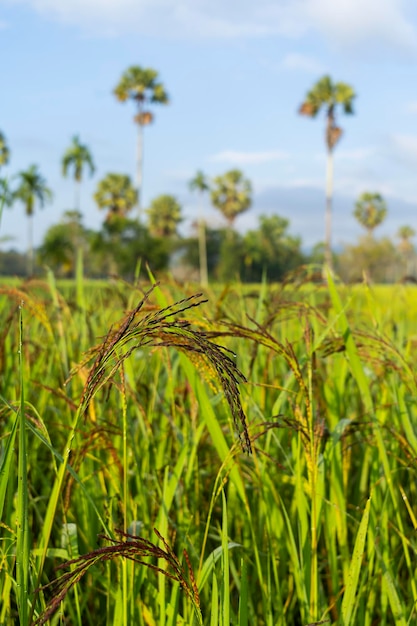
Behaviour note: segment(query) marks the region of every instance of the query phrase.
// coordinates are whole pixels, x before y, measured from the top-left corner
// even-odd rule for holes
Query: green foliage
[[[153,200],[147,210],[149,230],[152,235],[161,238],[165,237],[169,238],[177,235],[177,229],[178,225],[183,219],[181,215],[182,207],[174,196],[166,194],[159,196]]]
[[[222,243],[226,235],[226,231],[223,229],[216,229],[206,228],[206,235],[207,263],[209,277],[214,278],[220,258],[220,251]],[[191,266],[192,268],[199,269],[200,263],[200,257],[199,242],[197,238],[189,238],[181,240],[181,246],[179,249],[181,253],[181,260],[187,265]]]
[[[338,258],[338,270],[343,280],[350,282],[359,282],[363,280],[364,275],[370,280],[375,283],[385,283],[394,282],[401,277],[401,272],[400,267],[401,263],[399,254],[392,242],[386,238],[379,240],[371,239],[368,237],[362,237],[357,245],[346,246]]]
[[[15,250],[11,249],[7,251],[0,251],[0,274],[3,276],[18,276],[22,277],[26,275],[27,271],[27,259],[26,255],[22,254]]]
[[[38,280],[1,288],[0,327],[0,418],[2,425],[0,464],[0,623],[9,626],[17,623],[136,624],[227,626],[307,624],[410,624],[416,621],[417,589],[414,572],[416,486],[412,479],[417,455],[416,354],[414,348],[417,313],[414,287],[337,289],[329,275],[326,287],[307,284],[308,275],[300,275],[298,285],[245,290],[238,282],[210,295],[210,302],[180,292],[174,284],[149,290],[145,283],[85,283],[77,307],[74,282],[58,290],[51,275],[47,284]]]
[[[218,263],[215,274],[218,281],[225,282],[239,280],[242,272],[244,257],[244,244],[242,236],[238,233],[232,230],[228,229],[222,239],[220,247]]]
[[[278,281],[282,280],[286,273],[300,266],[304,261],[300,246],[302,241],[298,238],[290,236],[287,232],[289,221],[277,215],[269,216],[261,215],[259,219],[259,229],[251,230],[246,233],[243,239],[245,269],[243,274],[248,282],[260,282],[265,271],[269,280]]]
[[[305,99],[299,109],[299,113],[311,117],[316,117],[319,112],[324,108],[326,117],[326,144],[329,151],[332,151],[342,135],[342,129],[336,125],[336,109],[341,106],[345,114],[353,114],[353,101],[356,95],[352,87],[347,84],[342,82],[334,83],[330,76],[324,76],[316,83],[306,95]]]
[[[62,173],[65,178],[71,168],[72,169],[75,181],[81,182],[84,168],[88,169],[91,176],[94,173],[95,167],[91,153],[87,146],[81,143],[78,136],[74,136],[72,139],[72,144],[66,151],[63,156],[61,161],[62,167]]]
[[[5,137],[3,133],[1,131],[0,134],[0,167],[7,164],[9,162],[10,156],[10,151]]]
[[[37,165],[32,165],[26,170],[19,172],[17,176],[18,180],[18,186],[14,193],[14,198],[21,201],[25,207],[26,215],[29,217],[33,216],[36,200],[42,209],[45,203],[51,201],[53,196],[52,191],[47,187],[45,179],[40,173]]]
[[[150,68],[143,68],[139,66],[130,66],[123,74],[119,82],[113,91],[114,94],[119,101],[124,102],[130,99],[136,103],[138,110],[138,114],[134,120],[140,125],[146,125],[153,119],[148,112],[144,110],[144,106],[151,103],[166,104],[170,101],[162,83],[158,81],[158,72]]]
[[[82,224],[82,215],[77,211],[66,211],[61,222],[50,227],[46,233],[42,244],[37,251],[38,259],[41,264],[46,264],[56,273],[60,276],[74,276],[75,272],[76,259],[78,250],[82,249],[85,255],[88,252],[87,247],[89,234]]]
[[[10,187],[8,179],[4,178],[0,178],[0,201],[1,211],[5,207],[9,207],[13,204],[14,196],[12,191]]]
[[[41,208],[48,202],[52,201],[53,196],[52,192],[46,184],[45,180],[38,170],[38,166],[32,165],[27,170],[19,172],[17,176],[18,180],[18,186],[13,193],[13,200],[19,200],[24,206],[29,225],[28,236],[27,269],[27,273],[29,276],[33,274],[34,270],[33,237],[33,218],[36,201],[38,202]]]
[[[208,286],[208,272],[207,245],[206,224],[203,218],[203,205],[202,198],[199,211],[199,218],[197,222],[199,247],[199,264],[200,282],[203,287]],[[199,191],[201,198],[204,193],[210,189],[209,183],[204,173],[200,169],[196,174],[194,178],[190,180],[189,187],[191,191]]]
[[[200,170],[198,170],[195,175],[193,179],[191,179],[189,183],[189,187],[191,191],[198,191],[202,193],[210,190],[210,185],[205,174]]]
[[[166,269],[169,261],[170,245],[164,238],[152,237],[147,229],[134,219],[116,218],[105,222],[100,232],[91,234],[90,238],[92,257],[89,263],[94,276],[104,276],[108,274],[118,274],[126,278],[133,278],[137,264],[140,260],[144,272],[147,265],[154,271]]]
[[[353,214],[360,224],[367,230],[370,237],[372,237],[375,229],[378,226],[383,222],[387,214],[387,206],[382,196],[378,193],[363,192],[355,204],[355,209]]]
[[[230,170],[223,175],[215,178],[211,189],[211,200],[214,206],[219,209],[228,222],[230,228],[232,227],[237,216],[249,209],[252,202],[251,193],[252,195],[252,187],[250,181],[244,177],[243,173],[239,170]]]
[[[106,221],[110,222],[118,218],[125,218],[135,205],[137,201],[137,193],[132,184],[130,177],[126,175],[117,174],[113,173],[109,173],[98,183],[96,191],[94,195],[94,199],[100,209],[107,210]]]

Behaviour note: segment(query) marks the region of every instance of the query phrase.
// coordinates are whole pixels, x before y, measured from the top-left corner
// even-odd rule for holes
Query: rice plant
[[[196,295],[191,286],[112,283],[96,284],[83,280],[81,265],[75,283],[56,284],[54,277],[0,287],[0,522],[0,624],[44,624],[237,625],[410,624],[416,620],[415,540],[417,492],[413,478],[417,454],[416,307],[413,287],[377,288],[335,286],[330,276],[326,285],[311,283],[309,274],[298,274],[282,285],[248,288],[235,284]]]

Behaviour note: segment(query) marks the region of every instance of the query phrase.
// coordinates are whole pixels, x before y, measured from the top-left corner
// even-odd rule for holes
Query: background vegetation
[[[92,151],[76,134],[61,158],[62,174],[74,178],[74,200],[68,203],[72,208],[64,212],[59,222],[50,227],[37,251],[33,251],[33,222],[37,210],[53,200],[52,192],[36,164],[8,180],[0,179],[0,208],[23,205],[28,219],[27,254],[19,254],[14,250],[0,251],[0,274],[24,276],[41,275],[48,266],[57,276],[74,277],[78,257],[83,258],[85,271],[90,277],[103,277],[113,273],[132,280],[139,260],[143,269],[149,264],[154,271],[168,270],[179,279],[199,279],[204,288],[211,281],[232,281],[237,278],[245,282],[258,282],[266,275],[270,281],[281,281],[287,273],[307,262],[325,263],[347,281],[361,281],[365,275],[368,281],[387,283],[416,277],[416,257],[413,243],[414,229],[408,225],[403,225],[393,239],[376,239],[375,232],[390,210],[380,192],[364,190],[352,209],[353,215],[365,229],[366,235],[357,243],[336,251],[332,248],[333,166],[335,151],[344,133],[338,121],[340,113],[353,115],[356,94],[352,86],[325,76],[318,80],[306,94],[299,108],[300,114],[314,119],[324,112],[326,164],[324,244],[319,242],[313,250],[305,250],[300,237],[291,234],[289,220],[277,214],[258,216],[258,226],[243,234],[236,229],[239,216],[253,207],[253,186],[242,171],[234,169],[210,179],[199,169],[189,183],[189,188],[200,195],[199,206],[192,232],[185,234],[181,231],[182,207],[177,198],[166,192],[152,199],[147,207],[142,207],[144,131],[155,119],[154,105],[168,105],[171,100],[155,69],[131,65],[122,75],[112,94],[120,103],[132,102],[135,109],[134,123],[137,130],[136,181],[125,173],[110,172],[97,182],[94,198],[97,208],[105,213],[101,228],[94,232],[83,226],[81,187],[85,175],[94,175],[95,165]],[[207,201],[224,217],[224,226],[214,228],[204,217]],[[9,162],[11,153],[5,135],[0,132],[0,167]]]

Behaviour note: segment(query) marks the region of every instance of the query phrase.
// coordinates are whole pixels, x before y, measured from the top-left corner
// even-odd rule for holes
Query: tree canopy
[[[154,199],[147,210],[150,234],[159,237],[172,237],[177,234],[177,230],[178,224],[182,221],[181,210],[181,206],[174,196],[167,194],[163,194]]]
[[[91,153],[88,147],[80,142],[79,138],[76,134],[72,139],[72,143],[63,155],[61,163],[63,176],[66,177],[69,170],[73,170],[74,179],[78,182],[81,182],[84,169],[87,169],[91,176],[95,171],[95,167]]]
[[[6,165],[9,161],[10,157],[10,151],[5,137],[3,133],[0,132],[0,166]]]
[[[363,192],[359,197],[355,205],[355,209],[353,213],[358,222],[367,230],[369,236],[372,237],[375,229],[378,226],[383,222],[387,214],[387,205],[380,193]]]
[[[111,221],[118,218],[125,218],[135,205],[137,200],[137,193],[132,184],[130,177],[126,175],[113,173],[109,173],[98,183],[96,192],[93,197],[98,206],[98,208],[107,211],[106,220]]]
[[[353,102],[356,96],[352,87],[346,83],[342,82],[335,82],[327,75],[321,78],[307,93],[305,98],[299,108],[299,114],[311,117],[316,117],[319,112],[324,109],[326,117],[326,144],[329,151],[332,151],[342,135],[342,129],[336,125],[336,110],[340,106],[345,114],[353,114]]]
[[[158,72],[151,68],[143,68],[140,66],[130,66],[122,75],[113,92],[115,96],[120,102],[124,102],[128,100],[133,100],[137,107],[137,114],[134,119],[137,124],[144,126],[150,123],[153,119],[153,114],[145,108],[150,104],[168,104],[169,98],[164,86],[158,79]]]
[[[219,209],[226,219],[230,227],[232,227],[237,216],[249,209],[252,203],[252,187],[249,179],[245,178],[243,174],[240,170],[235,169],[227,172],[223,175],[216,177],[213,181],[213,185],[211,189],[211,200],[214,206]]]

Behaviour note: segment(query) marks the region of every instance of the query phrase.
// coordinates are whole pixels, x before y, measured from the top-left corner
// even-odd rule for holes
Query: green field
[[[110,282],[68,282],[57,285],[51,274],[47,280],[0,285],[0,624],[153,625],[261,626],[326,624],[371,626],[416,624],[417,591],[416,566],[417,353],[417,288],[410,286],[376,287],[308,284],[301,279],[288,285],[210,287],[202,297],[193,285]]]

